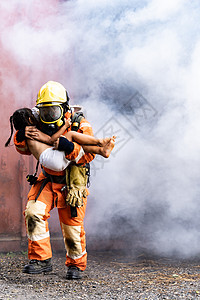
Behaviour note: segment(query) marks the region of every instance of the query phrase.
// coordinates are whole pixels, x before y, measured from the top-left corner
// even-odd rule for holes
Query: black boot
[[[43,272],[48,272],[52,271],[51,258],[49,258],[49,259],[41,261],[37,260],[30,260],[29,264],[25,265],[24,270],[23,268],[23,273],[34,274],[41,274]]]
[[[78,267],[74,266],[69,266],[68,269],[66,276],[66,279],[81,279],[82,277],[80,273],[81,271]]]

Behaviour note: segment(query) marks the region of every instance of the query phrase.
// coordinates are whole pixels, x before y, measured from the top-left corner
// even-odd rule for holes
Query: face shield
[[[61,126],[63,123],[62,119],[63,117],[63,109],[61,105],[59,104],[44,104],[40,106],[39,107],[39,115],[42,122],[46,124],[54,124],[54,123],[59,126]]]

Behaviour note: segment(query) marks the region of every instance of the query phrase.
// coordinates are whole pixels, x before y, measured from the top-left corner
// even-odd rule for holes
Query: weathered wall
[[[14,1],[9,4],[0,4],[0,17],[1,21],[0,30],[0,46],[1,50],[0,55],[0,99],[1,103],[0,116],[1,123],[0,138],[1,142],[0,147],[0,251],[12,251],[26,249],[26,234],[23,213],[26,203],[27,194],[29,190],[29,185],[26,180],[26,175],[33,172],[35,167],[35,159],[29,156],[23,156],[16,152],[15,148],[12,141],[10,147],[5,148],[4,145],[10,134],[10,128],[9,119],[15,110],[21,107],[34,107],[37,92],[42,84],[56,76],[55,70],[47,67],[39,66],[37,61],[33,61],[31,67],[23,62],[16,56],[15,47],[12,40],[12,30],[16,30],[16,27],[23,22],[28,23],[31,28],[43,26],[39,21],[43,22],[48,15],[54,14],[56,10],[52,10],[53,6],[56,8],[58,1],[54,0],[40,2],[36,1],[30,6],[24,4],[22,8]],[[60,231],[58,222],[57,213],[53,211],[50,226],[53,235],[60,236]],[[48,55],[48,61],[53,61],[55,57]],[[26,40],[21,49],[23,50],[26,45]]]

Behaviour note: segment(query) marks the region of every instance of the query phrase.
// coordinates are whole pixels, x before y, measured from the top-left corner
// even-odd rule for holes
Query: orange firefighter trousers
[[[50,212],[54,207],[58,207],[58,213],[66,250],[66,266],[74,265],[80,268],[80,270],[85,270],[87,261],[87,257],[85,237],[85,233],[83,223],[87,201],[84,197],[84,205],[77,209],[77,217],[71,217],[71,213],[70,206],[65,204],[65,200],[61,192],[61,188],[65,185],[52,182],[48,182],[42,190],[37,200],[35,201],[37,195],[45,176],[41,173],[39,176],[38,181],[31,189],[28,195],[28,200],[26,208],[24,212],[28,238],[28,255],[29,259],[45,260],[52,257],[52,253],[50,241],[50,237],[47,219],[50,217]]]

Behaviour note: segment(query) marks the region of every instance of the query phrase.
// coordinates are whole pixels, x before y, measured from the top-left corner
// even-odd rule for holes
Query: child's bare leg
[[[65,137],[70,141],[72,142],[73,140],[73,134],[74,132],[72,131],[68,131],[70,132],[66,132],[62,135]],[[77,132],[75,132],[75,133],[76,133]]]
[[[66,132],[64,136],[70,141],[73,141],[78,143],[82,145],[91,145],[100,146],[104,147],[106,144],[110,142],[111,138],[109,138],[99,139],[89,135],[87,135],[80,133],[72,131],[68,132]]]
[[[73,141],[78,143],[82,145],[91,145],[102,146],[103,142],[105,144],[109,142],[110,138],[103,139],[99,139],[92,136],[80,133],[73,131],[69,131],[71,132],[66,132],[64,136],[70,141]]]
[[[84,152],[93,154],[97,154],[101,155],[101,147],[92,145],[82,145],[82,147],[84,151]]]
[[[115,142],[113,138],[111,138],[109,142],[103,147],[96,146],[92,146],[82,145],[84,151],[86,152],[100,155],[106,158],[108,158],[109,157],[112,150],[114,148]]]
[[[99,142],[99,139],[96,138],[92,136],[80,133],[73,131],[69,131],[64,134],[65,137],[70,141],[76,142],[82,145],[95,145],[97,146]]]

